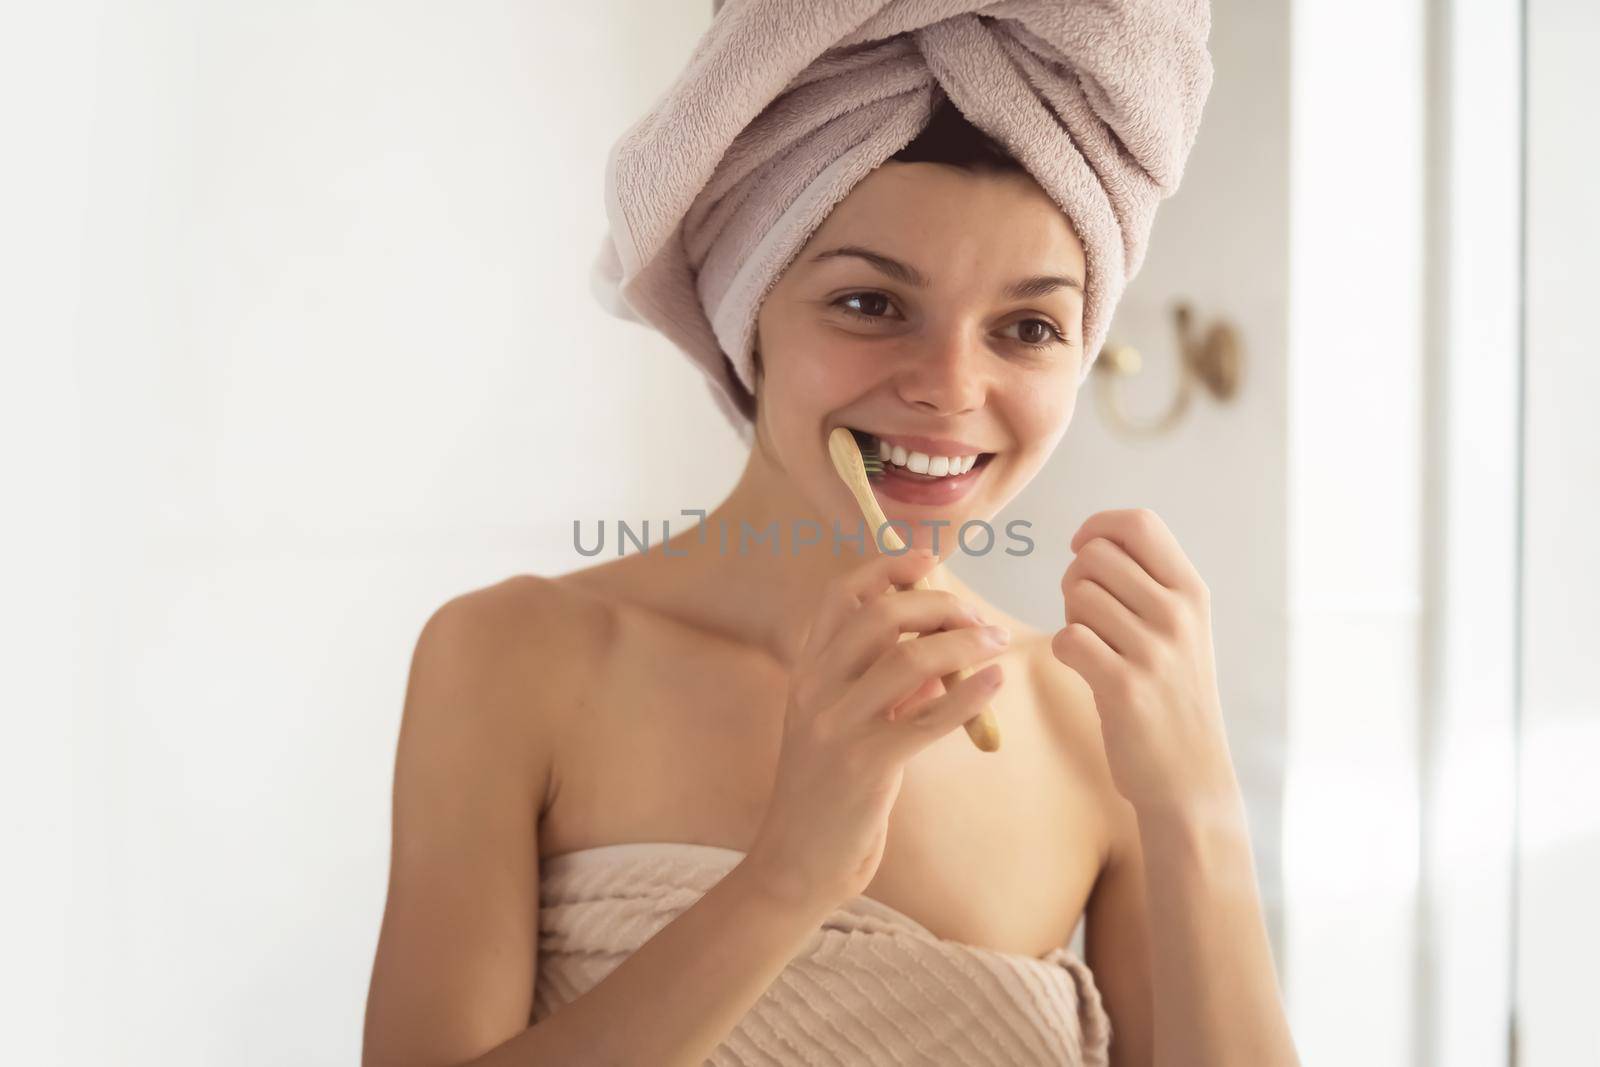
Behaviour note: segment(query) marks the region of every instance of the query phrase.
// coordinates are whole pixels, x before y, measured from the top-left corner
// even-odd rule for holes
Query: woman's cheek
[[[1024,417],[1033,428],[1033,436],[1043,442],[1046,452],[1053,451],[1055,445],[1066,431],[1074,414],[1078,391],[1076,380],[1077,363],[1069,360],[1069,365],[1060,373],[1050,375],[1049,381],[1032,391],[1030,409]]]
[[[813,347],[805,364],[796,370],[795,388],[814,400],[816,405],[829,410],[855,402],[875,385],[875,361],[847,342],[835,338]]]

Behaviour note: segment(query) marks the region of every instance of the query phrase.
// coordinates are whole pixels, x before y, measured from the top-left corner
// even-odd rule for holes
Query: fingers
[[[852,686],[843,700],[843,714],[852,721],[883,720],[887,709],[901,702],[930,678],[939,678],[965,667],[972,667],[999,654],[1010,638],[1003,626],[966,626],[958,629],[929,634],[901,642],[882,654]]]
[[[911,589],[891,594],[882,594],[868,601],[845,620],[828,646],[818,652],[812,666],[816,681],[816,694],[828,704],[906,634],[925,634],[983,624],[972,607],[949,591]]]
[[[950,731],[978,715],[988,703],[1005,679],[999,663],[991,663],[956,684],[947,692],[915,707],[895,721],[882,724],[864,743],[877,747],[881,755],[890,760],[907,759]]]
[[[843,623],[866,602],[895,587],[905,588],[934,569],[940,561],[936,555],[907,552],[897,555],[881,554],[828,582],[797,665],[803,669],[815,662],[818,655],[829,646]]]

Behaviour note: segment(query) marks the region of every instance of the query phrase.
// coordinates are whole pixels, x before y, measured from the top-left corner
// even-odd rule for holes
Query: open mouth
[[[945,452],[912,448],[863,430],[855,429],[865,457],[876,454],[882,462],[886,473],[932,482],[958,478],[981,468],[991,460],[996,453],[972,450],[952,449]]]
[[[969,493],[996,454],[954,441],[893,435],[879,436],[868,431],[852,428],[861,444],[864,457],[875,455],[882,461],[883,472],[869,479],[875,494],[904,503],[933,506],[954,504]]]

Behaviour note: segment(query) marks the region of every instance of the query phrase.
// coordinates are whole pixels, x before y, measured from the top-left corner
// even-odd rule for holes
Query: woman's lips
[[[994,454],[984,453],[970,470],[960,475],[935,477],[915,474],[891,463],[885,463],[883,472],[868,480],[879,500],[885,498],[906,504],[936,507],[947,506],[960,501],[969,494],[982,476]]]

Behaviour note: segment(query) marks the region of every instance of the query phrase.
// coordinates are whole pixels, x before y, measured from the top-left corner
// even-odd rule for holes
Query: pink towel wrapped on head
[[[917,136],[946,97],[971,122],[1015,157],[1065,213],[1085,249],[1084,376],[1103,345],[1113,308],[1142,262],[1156,207],[1179,183],[1212,81],[1207,0],[731,0],[721,5],[681,75],[647,114],[621,136],[607,158],[604,193],[610,230],[592,270],[595,293],[611,313],[655,327],[700,365],[725,416],[748,437],[755,384],[752,351],[760,302],[804,244],[853,187]]]

